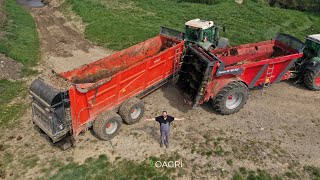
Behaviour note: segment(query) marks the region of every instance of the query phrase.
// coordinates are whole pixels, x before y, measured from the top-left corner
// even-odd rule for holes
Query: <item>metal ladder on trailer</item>
[[[271,85],[271,82],[274,70],[274,64],[270,64],[269,66],[268,64],[266,75],[265,80],[263,84],[262,93],[262,95],[266,94],[268,90]]]
[[[173,76],[173,81],[175,81],[178,75],[180,64],[180,55],[181,57],[180,52],[180,48],[178,48],[175,50],[174,61]]]

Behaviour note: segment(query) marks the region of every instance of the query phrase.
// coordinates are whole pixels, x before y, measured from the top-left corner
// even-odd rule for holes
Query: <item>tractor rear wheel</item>
[[[122,104],[119,109],[119,113],[125,123],[130,124],[130,125],[135,123],[139,121],[142,117],[144,113],[144,103],[139,98],[133,97],[135,98],[131,98],[123,103]]]
[[[106,141],[111,139],[115,137],[119,132],[120,128],[122,124],[122,120],[120,116],[114,112],[107,112],[99,115],[96,119],[93,124],[93,130],[98,137],[100,139]]]
[[[244,83],[240,82],[231,82],[222,89],[220,91],[213,101],[213,106],[215,110],[221,114],[225,115],[229,115],[238,112],[246,103],[249,96],[249,90],[248,88]]]
[[[320,89],[320,69],[314,71],[310,70],[306,70],[305,74],[304,75],[304,82],[306,86],[310,89],[315,91],[319,91]]]

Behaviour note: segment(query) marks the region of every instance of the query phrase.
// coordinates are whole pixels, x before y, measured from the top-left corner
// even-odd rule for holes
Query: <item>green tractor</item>
[[[293,74],[292,78],[295,78],[299,80],[296,82],[304,82],[304,83],[308,88],[312,90],[319,91],[320,89],[320,34],[314,34],[316,35],[311,35],[307,36],[305,44],[295,38],[291,36],[290,35],[290,40],[286,40],[285,44],[289,44],[293,47],[297,47],[297,46],[301,47],[295,49],[302,49],[299,51],[303,51],[303,57],[297,60],[294,65],[291,69],[291,71]]]
[[[197,44],[207,50],[211,49],[220,48],[224,48],[228,46],[229,46],[229,41],[227,38],[223,38],[219,36],[220,27],[213,22],[214,21],[209,21],[197,19],[193,19],[185,23],[185,32],[180,32],[176,30],[169,28],[165,27],[161,27],[160,31],[160,35],[161,34],[171,37],[177,38],[185,41],[185,45],[188,45],[189,43],[193,43]],[[225,31],[225,29],[223,26],[223,31]]]
[[[184,39],[186,43],[195,43],[204,48],[205,49],[225,48],[225,47],[229,46],[229,41],[227,38],[223,38],[219,36],[219,26],[214,23],[213,21],[209,21],[197,19],[193,19],[185,23],[185,35]],[[223,28],[223,31],[225,31],[225,28]]]

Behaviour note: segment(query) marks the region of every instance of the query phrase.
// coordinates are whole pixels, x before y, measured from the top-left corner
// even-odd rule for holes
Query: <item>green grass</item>
[[[253,170],[248,171],[248,170],[242,167],[243,168],[239,168],[239,171],[235,173],[232,179],[235,180],[279,180],[283,179],[278,176],[274,176],[265,171],[261,170],[251,171]]]
[[[66,179],[70,179],[71,176],[73,180],[74,179],[147,179],[151,178],[156,179],[169,179],[164,172],[155,168],[150,166],[147,162],[141,163],[136,163],[132,161],[124,160],[119,161],[114,164],[111,163],[105,155],[101,155],[96,159],[92,158],[88,158],[84,164],[72,163],[66,165],[58,169],[55,174],[50,177],[51,180],[57,179],[61,180]]]
[[[6,152],[3,157],[2,162],[3,162],[3,166],[7,166],[9,164],[13,161],[13,155],[7,152]]]
[[[3,156],[2,157],[1,159],[0,157],[0,179],[5,179],[6,175],[7,174],[5,170],[8,165],[12,162],[14,157],[13,156],[11,153],[5,152]]]
[[[116,50],[123,49],[143,41],[158,34],[160,26],[167,26],[182,31],[187,20],[198,18],[217,21],[222,25],[226,25],[227,31],[221,35],[230,39],[233,46],[234,45],[270,39],[278,32],[288,33],[303,39],[306,35],[320,32],[320,16],[316,14],[270,7],[264,3],[259,3],[252,1],[245,1],[244,5],[239,5],[232,0],[228,0],[212,5],[184,2],[177,0],[162,0],[160,4],[158,0],[122,0],[118,1],[110,0],[67,0],[68,3],[72,5],[75,12],[82,17],[87,26],[85,36],[90,40],[100,45]]]
[[[316,180],[320,180],[320,169],[319,167],[311,166],[306,166],[304,167],[304,171],[305,171],[310,175],[311,179]]]
[[[6,17],[1,30],[4,31],[5,36],[0,38],[0,52],[11,58],[20,62],[27,67],[36,65],[40,57],[40,46],[35,24],[32,17],[29,12],[15,1],[13,0],[5,0],[2,8],[6,15]]]
[[[30,155],[32,156],[25,157],[25,158],[21,160],[22,166],[23,164],[24,169],[30,169],[34,168],[37,164],[39,160],[39,159],[40,158],[35,155]]]
[[[31,69],[30,67],[35,66],[40,58],[40,46],[36,26],[30,13],[23,7],[13,0],[5,0],[3,6],[0,7],[0,10],[4,12],[6,16],[3,22],[0,22],[1,37],[0,38],[0,53],[4,54],[9,57],[23,64],[22,73],[25,76],[35,75],[37,71]],[[21,110],[25,108],[26,105],[20,102],[10,103],[13,99],[26,94],[26,88],[23,82],[21,81],[12,82],[7,80],[0,80],[0,127],[6,125],[10,124],[10,122],[21,114]]]
[[[13,99],[19,96],[25,97],[24,96],[26,95],[25,86],[23,82],[19,81],[13,82],[6,80],[0,80],[0,95],[1,93],[0,102],[0,127],[4,126],[9,124],[11,120],[12,120],[19,115],[25,105],[20,102],[12,103],[10,103]]]

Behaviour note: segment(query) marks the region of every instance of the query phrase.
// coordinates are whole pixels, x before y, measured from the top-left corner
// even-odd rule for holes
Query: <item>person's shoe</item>
[[[166,144],[166,148],[169,148],[169,146],[170,145]]]
[[[163,147],[163,144],[160,144],[160,147]]]

